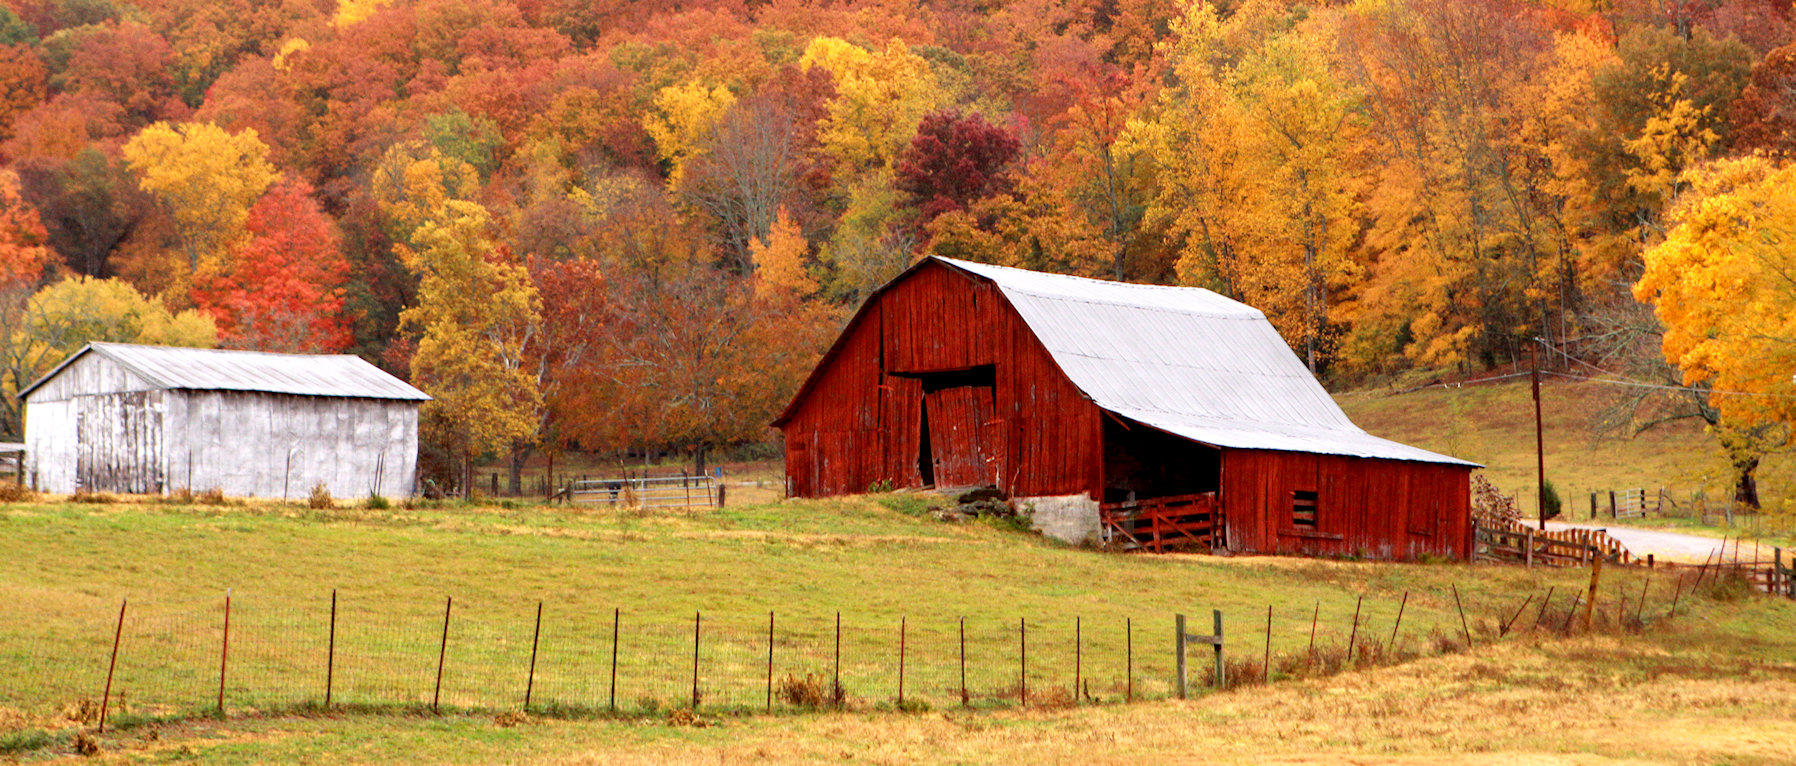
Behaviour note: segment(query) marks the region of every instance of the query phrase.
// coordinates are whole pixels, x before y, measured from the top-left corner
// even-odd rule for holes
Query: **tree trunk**
[[[701,476],[705,474],[707,454],[708,450],[707,445],[701,443],[694,446],[694,462],[695,466],[694,473]]]
[[[1742,508],[1749,508],[1756,511],[1761,507],[1756,485],[1755,472],[1761,460],[1757,457],[1752,458],[1736,461],[1733,466],[1736,474],[1734,500],[1736,506]]]
[[[509,496],[520,497],[523,493],[522,481],[521,476],[528,458],[534,451],[531,445],[523,441],[514,445],[509,461],[508,482],[507,491]]]

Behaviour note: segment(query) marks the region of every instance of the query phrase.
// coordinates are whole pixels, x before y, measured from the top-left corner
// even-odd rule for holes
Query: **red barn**
[[[1381,559],[1467,558],[1470,552],[1469,473],[1477,465],[1373,436],[1353,425],[1258,310],[1203,289],[1110,282],[929,257],[869,297],[775,424],[785,433],[789,492],[814,497],[892,488],[998,486],[1031,511],[1036,527],[1068,541],[1163,549],[1183,545],[1242,552],[1367,556]]]

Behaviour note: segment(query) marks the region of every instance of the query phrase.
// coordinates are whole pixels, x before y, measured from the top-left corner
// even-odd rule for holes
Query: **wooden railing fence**
[[[1100,505],[1100,515],[1106,539],[1113,544],[1162,552],[1169,548],[1200,546],[1207,549],[1222,546],[1221,507],[1214,492],[1190,495],[1172,496],[1104,504]]]
[[[1511,519],[1494,519],[1488,517],[1475,520],[1474,560],[1517,562],[1528,565],[1563,566],[1583,565],[1600,558],[1609,563],[1622,565],[1645,564],[1646,560],[1635,557],[1619,542],[1601,530],[1582,529],[1540,530]]]

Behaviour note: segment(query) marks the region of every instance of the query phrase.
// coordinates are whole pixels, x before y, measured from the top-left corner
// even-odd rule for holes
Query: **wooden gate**
[[[1215,492],[1163,497],[1100,505],[1100,516],[1107,541],[1121,543],[1124,547],[1164,552],[1169,548],[1201,547],[1207,550],[1223,547],[1222,509]]]

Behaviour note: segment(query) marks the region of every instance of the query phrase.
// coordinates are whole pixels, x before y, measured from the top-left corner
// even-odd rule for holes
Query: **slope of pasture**
[[[1774,763],[1762,742],[1787,741],[1796,676],[1796,604],[1723,592],[1683,596],[1680,618],[1631,637],[1490,637],[1495,622],[1550,587],[1562,611],[1585,573],[1449,564],[1409,565],[1246,557],[1113,555],[1058,546],[1000,526],[932,522],[917,495],[734,507],[705,513],[603,513],[531,506],[316,510],[272,504],[218,508],[146,504],[13,504],[0,513],[0,744],[27,761],[67,756],[73,728],[65,714],[98,696],[119,599],[132,598],[132,610],[186,610],[189,640],[156,660],[192,655],[192,675],[170,685],[188,700],[161,711],[142,706],[143,648],[121,660],[121,686],[134,706],[100,742],[107,758],[130,761],[444,763],[738,762],[746,759],[993,762],[1152,759],[1214,750],[1230,760],[1414,752],[1446,760],[1489,751],[1630,758]],[[704,610],[707,636],[750,637],[772,609],[788,630],[823,631],[836,610],[862,643],[850,712],[741,717],[721,704],[700,714],[712,727],[671,726],[663,712],[623,719],[538,717],[514,726],[533,610],[540,600],[563,642],[601,642],[602,618],[579,636],[565,630],[571,615],[599,616],[621,606],[632,621],[664,622],[677,645],[695,610]],[[1139,687],[1149,696],[1166,694],[1172,612],[1225,611],[1236,658],[1263,651],[1266,609],[1273,607],[1272,652],[1289,660],[1305,654],[1311,615],[1319,612],[1323,646],[1345,644],[1361,597],[1359,642],[1384,642],[1407,591],[1400,642],[1422,657],[1396,667],[1248,689],[1192,701],[1067,707],[1074,617],[1086,633],[1085,677],[1114,671],[1116,627],[1132,617]],[[415,695],[377,715],[307,712],[321,681],[319,656],[330,589],[340,589],[348,624],[380,617],[417,629],[419,641],[384,648],[393,665],[421,668],[410,681],[428,685],[445,595],[456,598],[449,684],[464,696],[444,717],[421,715]],[[911,674],[942,665],[940,637],[961,616],[987,627],[1028,619],[1032,694],[1054,708],[960,710],[937,694],[927,714],[890,712],[900,620],[910,627]],[[227,587],[234,597],[232,715],[220,721],[190,717],[213,704],[217,607]],[[1604,614],[1647,593],[1645,614],[1664,615],[1673,594],[1669,578],[1614,571],[1603,585]],[[972,650],[974,671],[1004,677],[1017,655],[986,632]],[[1465,655],[1437,650],[1457,630],[1456,587],[1480,645]],[[1542,736],[1484,725],[1489,720],[1524,722],[1537,715],[1577,723]],[[301,693],[260,708],[251,695],[262,682]],[[290,622],[257,624],[269,605],[281,606]],[[1093,695],[1114,704],[1121,690],[1106,684]],[[377,670],[362,660],[340,682]],[[281,626],[294,632],[285,645],[267,636]],[[183,716],[156,724],[146,713]]]
[[[1597,437],[1591,427],[1594,417],[1618,397],[1618,388],[1606,384],[1546,380],[1541,387],[1546,473],[1577,518],[1588,516],[1588,492],[1600,491],[1604,507],[1609,489],[1644,488],[1651,494],[1663,485],[1679,502],[1687,502],[1694,490],[1705,490],[1711,504],[1724,503],[1731,494],[1730,473],[1722,453],[1697,420],[1670,422],[1633,437]],[[1456,387],[1436,387],[1409,392],[1358,391],[1335,394],[1335,398],[1354,422],[1371,433],[1484,464],[1491,480],[1525,509],[1536,507],[1534,415],[1529,386],[1525,378],[1517,381]],[[1758,473],[1761,497],[1768,511],[1796,508],[1796,461],[1788,453],[1768,456]]]

